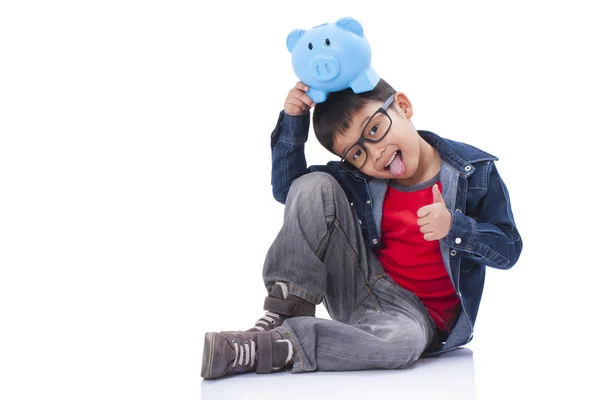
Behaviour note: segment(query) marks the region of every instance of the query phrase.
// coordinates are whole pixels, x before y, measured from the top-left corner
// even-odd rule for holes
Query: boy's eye
[[[370,134],[372,136],[376,135],[378,129],[378,125],[375,125],[371,127]]]
[[[352,158],[354,160],[356,160],[360,158],[362,154],[362,151],[360,150],[358,150],[353,153]]]

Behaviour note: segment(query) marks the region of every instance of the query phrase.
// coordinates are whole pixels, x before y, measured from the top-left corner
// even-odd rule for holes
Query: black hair
[[[333,150],[334,138],[342,134],[348,129],[353,117],[364,108],[364,106],[370,102],[384,102],[392,95],[397,92],[383,79],[380,80],[373,90],[357,94],[349,88],[341,91],[330,93],[326,101],[316,105],[313,114],[313,126],[317,139],[321,145],[331,152],[335,154]]]

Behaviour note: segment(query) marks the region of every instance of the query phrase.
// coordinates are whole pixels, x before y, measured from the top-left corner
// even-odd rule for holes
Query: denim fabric
[[[443,138],[429,131],[417,130],[420,136],[439,151],[442,161],[440,176],[444,190],[443,196],[452,216],[451,231],[440,243],[444,263],[457,293],[461,300],[462,311],[447,340],[438,352],[444,352],[466,344],[471,340],[482,294],[485,277],[485,266],[508,270],[516,263],[521,253],[523,244],[514,220],[508,190],[501,177],[495,164],[498,158],[470,145]],[[273,194],[276,200],[285,205],[292,183],[298,178],[310,172],[321,171],[333,176],[340,185],[356,214],[366,246],[376,255],[380,247],[382,208],[388,181],[371,177],[359,172],[348,172],[341,169],[339,161],[332,161],[327,164],[307,167],[304,151],[304,144],[307,140],[310,123],[310,113],[299,116],[290,116],[281,111],[275,128],[271,136]]]
[[[337,181],[326,173],[318,172],[305,175],[295,180],[291,187],[285,209],[283,226],[267,253],[263,273],[267,289],[277,281],[287,282],[288,292],[316,304],[323,302],[332,319],[309,317],[294,317],[286,319],[276,330],[292,341],[296,354],[291,372],[322,370],[339,371],[381,368],[390,369],[401,368],[415,361],[428,349],[435,349],[438,344],[437,328],[424,306],[415,294],[400,287],[384,271],[375,254],[367,249],[354,211]]]

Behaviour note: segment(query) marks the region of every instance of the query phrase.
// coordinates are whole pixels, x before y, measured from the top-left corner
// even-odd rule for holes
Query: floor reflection
[[[319,399],[333,396],[343,396],[343,399],[372,399],[378,396],[396,396],[403,399],[450,399],[475,400],[475,387],[473,354],[471,350],[464,348],[434,358],[427,358],[417,361],[412,367],[402,370],[375,370],[336,372],[316,372],[292,374],[287,372],[262,375],[251,373],[213,380],[201,380],[201,394],[203,400],[239,399],[276,400],[289,399]]]

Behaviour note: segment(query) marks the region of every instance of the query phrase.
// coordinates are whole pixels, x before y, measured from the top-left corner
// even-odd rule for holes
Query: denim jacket
[[[514,221],[508,191],[494,163],[498,158],[472,146],[440,137],[432,132],[419,130],[418,134],[438,151],[442,160],[440,175],[443,191],[442,196],[451,214],[451,227],[447,236],[439,241],[444,264],[461,301],[462,309],[448,337],[439,349],[424,355],[440,354],[466,344],[471,341],[484,285],[486,266],[502,269],[509,269],[516,263],[522,250],[522,241]],[[272,164],[272,185],[274,198],[284,205],[292,182],[297,178],[309,172],[320,171],[329,173],[339,182],[356,212],[367,246],[377,253],[380,245],[383,200],[387,189],[387,180],[371,177],[360,172],[349,172],[342,169],[339,161],[331,161],[324,165],[307,167],[304,151],[304,144],[308,139],[310,112],[297,116],[290,116],[281,111],[275,128],[271,136]]]

